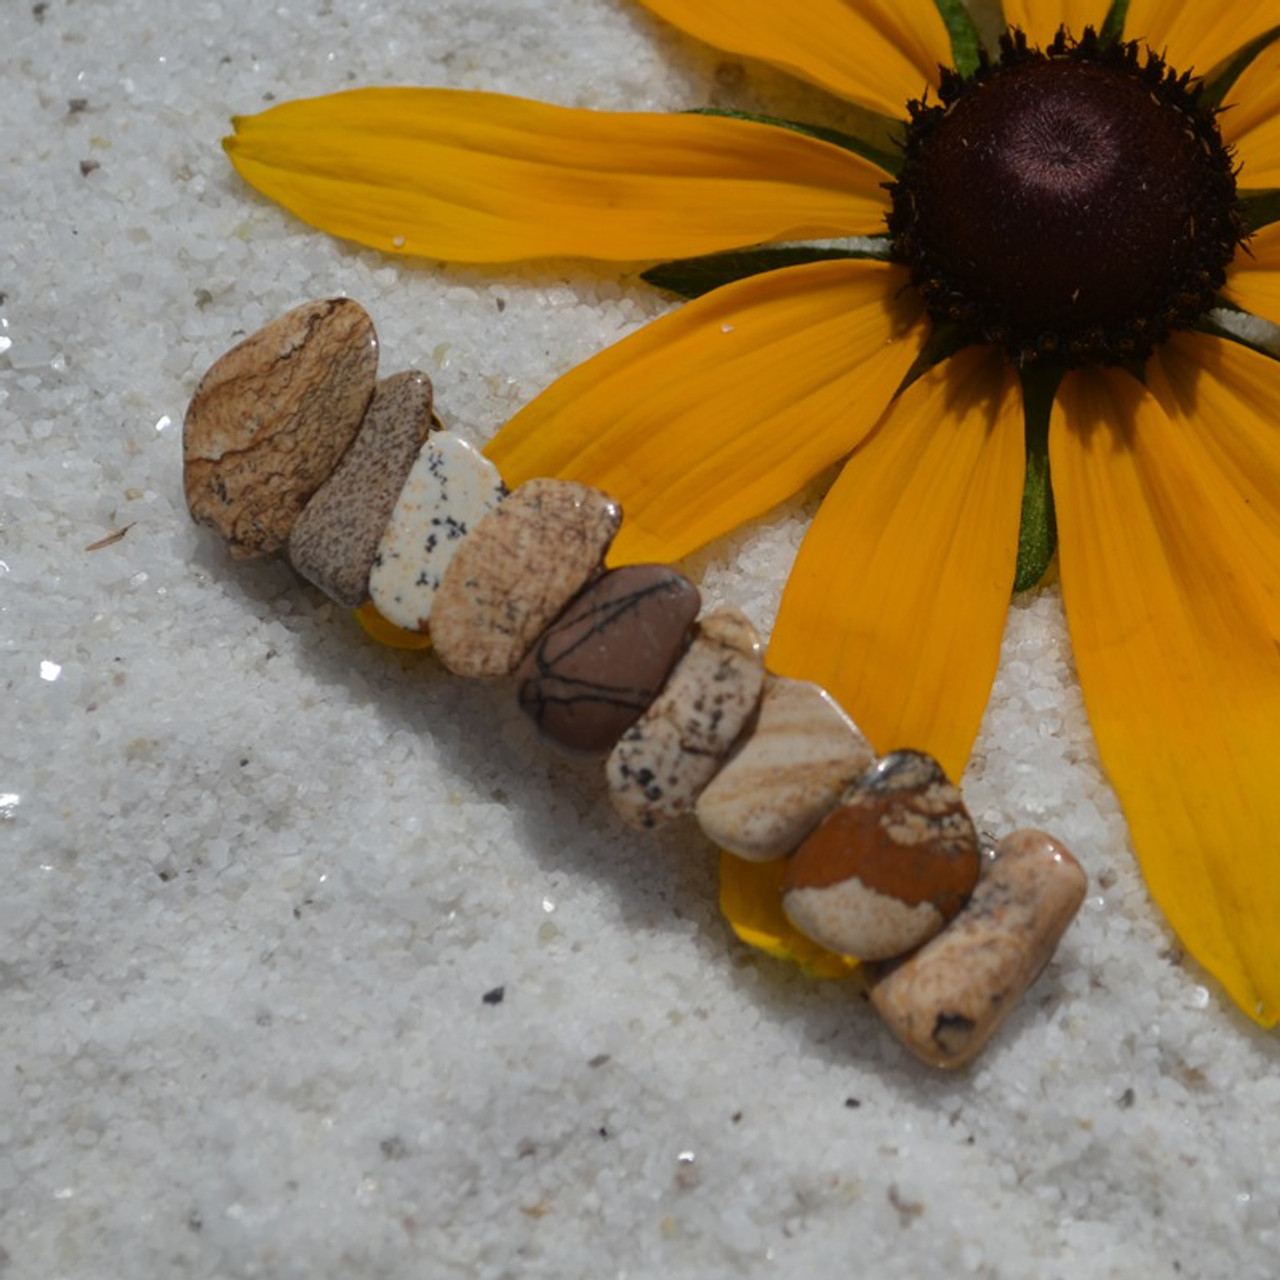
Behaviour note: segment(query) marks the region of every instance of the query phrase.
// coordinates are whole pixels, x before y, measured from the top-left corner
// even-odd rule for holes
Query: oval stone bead
[[[972,897],[953,921],[934,939],[880,976],[872,975],[871,1001],[898,1039],[920,1059],[939,1068],[956,1068],[972,1062],[1046,965],[1084,899],[1088,880],[1079,863],[1057,839],[1040,831],[1022,829],[999,841],[994,860],[985,867]]]
[[[364,309],[350,299],[338,298],[302,304],[249,337],[216,361],[198,384],[184,419],[184,492],[193,519],[218,533],[238,559],[270,553],[283,547],[306,503],[334,470],[358,430],[374,390],[379,350],[373,324]]]
[[[886,755],[852,785],[838,805],[796,851],[787,864],[783,885],[783,911],[797,929],[829,950],[867,960],[887,959],[909,952],[933,936],[960,910],[978,880],[980,861],[979,839],[959,792],[933,758],[910,750]]]
[[[446,667],[458,675],[492,678],[513,672],[533,642],[581,588],[598,572],[622,518],[619,506],[603,492],[576,482],[535,478],[518,487],[471,531],[446,569],[432,609],[430,629],[435,651]]]
[[[666,565],[629,565],[604,573],[581,592],[536,642],[517,672],[519,705],[546,741],[571,755],[603,756],[652,703],[688,643],[689,634],[700,607],[700,593],[690,581]]]
[[[659,695],[639,719],[623,733],[607,759],[606,776],[613,805],[621,817],[632,826],[648,829],[689,812],[702,789],[713,776],[758,707],[764,680],[762,645],[754,626],[737,608],[723,607],[701,618],[689,647],[670,674]]]
[[[817,684],[771,675],[766,680],[759,716],[747,739],[710,782],[697,801],[696,816],[706,836],[731,852],[750,861],[768,861],[789,855],[838,801],[848,786],[876,760],[870,743],[827,692]]]
[[[426,375],[410,369],[378,383],[358,434],[337,467],[312,498],[293,527],[288,543],[288,559],[299,573],[345,608],[356,609],[368,599],[370,572],[396,503],[432,424],[433,387]]]

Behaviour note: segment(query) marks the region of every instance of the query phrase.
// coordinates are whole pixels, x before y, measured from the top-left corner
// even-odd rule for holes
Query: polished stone
[[[966,906],[936,938],[881,975],[872,974],[871,1001],[900,1041],[919,1057],[935,1067],[962,1067],[978,1054],[1044,968],[1083,901],[1088,879],[1075,857],[1055,838],[1037,830],[1020,830],[1001,840]]]
[[[914,949],[939,931],[960,910],[978,879],[980,858],[978,837],[958,790],[931,757],[911,750],[886,755],[852,785],[840,802],[790,858],[784,879],[783,909],[793,926],[827,949],[866,960],[887,959]]]
[[[415,458],[376,549],[368,583],[371,597],[381,616],[402,629],[426,632],[444,573],[471,530],[502,501],[505,490],[496,467],[474,446],[453,433],[438,430],[429,437]]]
[[[849,784],[875,761],[871,744],[831,697],[816,684],[772,675],[767,678],[757,721],[746,740],[700,794],[695,813],[707,837],[736,855],[756,862],[788,856],[837,802]]]
[[[306,504],[334,470],[359,429],[374,390],[378,356],[377,340],[370,316],[353,300],[337,298],[301,305],[249,337],[217,360],[199,382],[185,416],[183,442],[185,497],[193,518],[222,536],[234,556],[244,558],[274,552],[283,547]]]
[[[432,386],[426,375],[410,369],[378,383],[358,434],[329,479],[316,492],[293,527],[288,543],[288,558],[296,570],[342,606],[355,610],[369,598],[370,573],[399,497],[432,424]]]
[[[612,805],[628,824],[645,829],[690,812],[700,792],[713,777],[758,707],[764,681],[763,650],[759,635],[749,620],[736,608],[724,606],[700,620],[690,646],[670,674],[662,691],[641,717],[622,735],[607,759],[606,774]]]
[[[519,704],[545,740],[572,755],[604,755],[651,704],[686,647],[701,602],[697,587],[667,565],[628,565],[606,573],[587,586],[539,639],[517,671]]]
[[[601,569],[605,555],[621,521],[621,510],[613,500],[599,490],[571,481],[536,479],[519,486],[466,536],[444,574],[432,609],[431,632],[436,653],[447,668],[459,675],[488,678],[512,673],[536,639],[569,602]]]

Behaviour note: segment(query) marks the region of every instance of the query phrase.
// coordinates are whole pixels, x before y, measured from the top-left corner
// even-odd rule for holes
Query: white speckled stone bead
[[[380,615],[406,630],[426,631],[443,575],[471,529],[499,504],[505,491],[497,468],[469,443],[448,432],[434,432],[422,446],[402,488],[378,548],[369,577],[369,593]]]
[[[690,811],[699,793],[712,777],[757,708],[764,681],[762,647],[758,632],[738,609],[726,606],[702,618],[692,643],[647,711],[622,735],[606,762],[606,776],[614,809],[631,825],[647,829]]]
[[[872,745],[830,696],[816,684],[770,675],[766,682],[757,722],[746,741],[700,794],[695,813],[707,837],[738,856],[753,861],[773,860],[790,854],[837,802],[848,785],[874,762]]]
[[[535,478],[518,487],[470,532],[445,572],[433,608],[431,631],[435,652],[445,666],[456,674],[484,678],[513,673],[530,646],[585,584],[601,571],[605,554],[622,520],[621,508],[603,492],[576,482]]]
[[[1044,968],[1084,899],[1088,880],[1077,859],[1055,838],[1037,830],[1019,830],[1001,840],[967,905],[937,937],[877,978],[873,976],[871,1001],[898,1039],[919,1058],[936,1067],[957,1068],[973,1060]]]

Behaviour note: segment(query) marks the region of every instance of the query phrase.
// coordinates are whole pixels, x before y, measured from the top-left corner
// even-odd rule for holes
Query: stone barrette
[[[491,462],[439,425],[426,375],[411,370],[378,383],[374,325],[355,301],[334,299],[303,304],[216,360],[196,389],[184,423],[184,485],[192,517],[222,537],[235,557],[283,553],[299,573],[345,608],[356,608],[369,630],[430,645],[448,671],[472,678],[513,677],[519,705],[545,743],[572,756],[602,758],[609,798],[623,821],[642,830],[691,814],[711,840],[747,861],[784,860],[782,909],[797,931],[831,951],[863,960],[873,1006],[908,1050],[935,1067],[961,1067],[979,1052],[1050,958],[1084,898],[1087,878],[1075,858],[1051,835],[1023,829],[984,849],[958,789],[929,755],[906,749],[879,757],[852,721],[821,687],[767,672],[760,638],[748,619],[731,606],[702,613],[697,586],[667,564],[604,566],[624,513],[610,496],[583,484],[550,478],[531,480],[508,492]]]

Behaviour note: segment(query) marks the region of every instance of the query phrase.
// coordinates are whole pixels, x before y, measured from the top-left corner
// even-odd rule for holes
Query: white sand
[[[382,81],[499,89],[578,106],[663,109],[730,101],[832,118],[831,105],[762,68],[731,68],[622,0],[288,0],[7,0],[0,15],[4,228],[0,251],[0,600],[5,737],[0,764],[0,1277],[754,1277],[1274,1277],[1280,1228],[1280,1084],[1276,1038],[1255,1030],[1178,948],[1146,897],[1085,722],[1054,587],[1014,604],[1001,675],[966,787],[984,827],[1048,826],[1078,851],[1094,891],[1055,962],[976,1068],[948,1078],[907,1061],[850,984],[815,984],[737,944],[716,912],[712,851],[693,829],[632,836],[610,814],[596,770],[557,762],[538,748],[505,687],[476,687],[365,642],[346,617],[275,564],[238,566],[187,520],[180,493],[180,418],[199,374],[235,338],[304,298],[344,292],[363,300],[378,322],[386,372],[416,364],[434,377],[446,419],[478,442],[553,377],[667,305],[632,277],[573,265],[487,272],[392,261],[321,237],[242,187],[217,146],[230,116],[281,98]],[[767,626],[814,495],[694,562],[710,598],[737,601]]]

